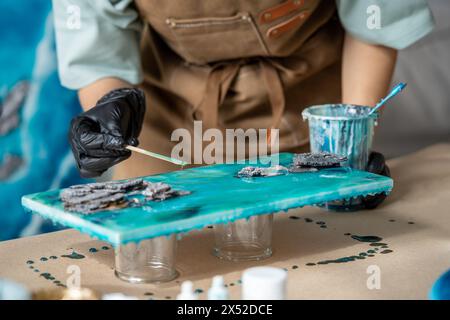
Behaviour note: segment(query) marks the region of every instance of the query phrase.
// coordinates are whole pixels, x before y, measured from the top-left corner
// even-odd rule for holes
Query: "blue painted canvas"
[[[35,234],[45,231],[55,230],[53,226],[38,216],[32,217],[24,212],[20,202],[22,195],[54,188],[58,188],[82,182],[76,171],[67,140],[67,129],[71,118],[80,111],[76,93],[62,88],[59,83],[51,11],[51,0],[1,0],[0,8],[0,121],[0,240]]]
[[[108,210],[87,215],[65,211],[59,197],[60,189],[26,196],[22,200],[24,207],[33,212],[69,227],[75,228],[96,238],[107,241],[115,245],[175,233],[185,232],[214,224],[224,223],[256,215],[279,212],[294,208],[325,203],[330,201],[380,193],[389,193],[394,185],[392,179],[367,172],[351,169],[347,167],[329,168],[314,172],[293,173],[270,177],[239,178],[235,175],[247,164],[221,164],[172,172],[164,174],[145,177],[146,182],[166,182],[175,190],[191,191],[191,194],[169,199],[161,202],[148,201],[142,206]],[[288,167],[292,162],[293,154],[282,153],[279,158],[281,165]],[[265,159],[261,159],[263,163],[270,163]]]
[[[448,270],[442,275],[436,281],[433,285],[429,293],[429,298],[432,300],[450,300],[450,270]]]

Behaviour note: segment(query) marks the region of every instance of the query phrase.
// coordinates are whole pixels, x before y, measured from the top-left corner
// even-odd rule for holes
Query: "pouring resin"
[[[309,107],[302,112],[303,119],[308,120],[310,136],[310,148],[313,153],[327,152],[347,157],[347,161],[343,164],[352,168],[365,171],[368,161],[369,154],[372,144],[374,128],[377,124],[377,113],[369,114],[372,109],[371,107],[345,104],[328,104]],[[339,211],[356,210],[361,208],[361,199],[351,199],[324,204],[326,208]]]

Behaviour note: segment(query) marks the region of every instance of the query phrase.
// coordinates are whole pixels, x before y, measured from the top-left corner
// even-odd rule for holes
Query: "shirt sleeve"
[[[99,79],[107,77],[116,77],[133,84],[139,84],[142,80],[142,70],[140,57],[139,44],[142,25],[139,16],[132,4],[133,0],[53,0],[53,9],[59,74],[62,85],[71,89],[79,89]]]
[[[426,0],[410,0],[406,1],[392,0],[336,0],[339,16],[342,23],[347,32],[359,39],[369,43],[382,45],[397,49],[403,49],[411,45],[429,33],[434,27],[434,20]]]

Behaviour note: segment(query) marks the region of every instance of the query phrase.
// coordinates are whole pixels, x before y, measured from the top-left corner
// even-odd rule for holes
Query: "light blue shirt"
[[[139,84],[143,78],[140,56],[139,43],[142,24],[138,14],[131,5],[134,0],[53,0],[54,18],[56,30],[57,49],[60,78],[63,86],[73,89],[79,89],[99,79],[107,77],[116,77],[133,84]],[[369,43],[382,45],[397,49],[404,49],[432,31],[434,25],[434,21],[426,0],[410,0],[406,1],[394,0],[336,0],[340,19],[346,31],[361,40]]]

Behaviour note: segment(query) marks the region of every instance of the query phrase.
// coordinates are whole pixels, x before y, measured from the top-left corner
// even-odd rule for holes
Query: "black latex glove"
[[[124,88],[112,91],[104,96],[97,102],[96,106],[72,119],[69,132],[69,139],[74,156],[81,176],[87,178],[99,176],[109,168],[131,156],[131,152],[124,147],[127,145],[138,146],[138,136],[141,130],[145,112],[145,96],[142,90],[131,88]]]
[[[372,173],[385,176],[387,177],[391,177],[389,168],[385,162],[384,156],[380,153],[374,151],[370,153],[368,163],[366,170]],[[374,209],[382,203],[386,199],[387,195],[383,194],[379,194],[372,196],[367,196],[363,198],[363,204],[366,209]]]

